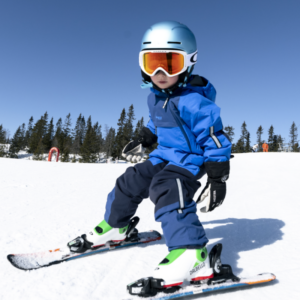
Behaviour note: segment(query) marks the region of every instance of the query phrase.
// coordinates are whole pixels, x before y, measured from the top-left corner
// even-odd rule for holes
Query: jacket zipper
[[[163,110],[166,106],[168,102],[169,98],[169,96],[165,101],[163,107],[162,106]]]

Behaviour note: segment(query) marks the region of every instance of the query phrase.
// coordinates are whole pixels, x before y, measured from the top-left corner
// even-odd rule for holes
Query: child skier
[[[226,192],[226,181],[229,176],[229,162],[231,151],[231,143],[224,133],[219,108],[215,103],[216,91],[210,82],[203,77],[191,74],[197,59],[197,47],[194,35],[189,28],[178,22],[169,21],[155,24],[147,30],[143,38],[139,59],[144,85],[152,89],[148,98],[149,114],[150,118],[147,126],[142,129],[137,140],[132,141],[124,147],[122,155],[128,160],[139,162],[146,148],[157,142],[159,146],[149,156],[149,160],[128,168],[124,174],[117,179],[115,187],[108,196],[104,220],[89,233],[83,236],[86,244],[86,249],[102,245],[109,241],[117,242],[125,239],[128,226],[142,200],[149,197],[155,206],[155,219],[162,223],[162,230],[170,253],[162,261],[154,271],[153,277],[163,279],[165,288],[181,285],[184,280],[194,281],[213,278],[213,271],[210,265],[206,248],[208,240],[196,213],[196,204],[193,200],[194,195],[200,186],[199,179],[207,172],[208,181],[197,202],[203,201],[205,197],[209,197],[207,206],[200,210],[208,213],[223,203]]]

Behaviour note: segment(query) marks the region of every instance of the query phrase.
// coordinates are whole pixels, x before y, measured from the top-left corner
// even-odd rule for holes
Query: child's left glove
[[[196,202],[200,203],[205,200],[206,197],[208,197],[208,201],[206,207],[201,208],[200,211],[206,213],[214,210],[214,209],[222,204],[225,198],[226,194],[226,181],[229,177],[230,167],[229,161],[224,162],[208,162],[204,163],[205,168],[208,176],[207,184],[202,191]]]
[[[144,156],[145,148],[149,147],[154,144],[157,140],[157,136],[156,135],[152,133],[150,129],[146,127],[143,127],[139,134],[137,139],[134,140],[129,142],[124,148],[122,152],[122,156],[127,159],[126,160],[134,162],[139,162],[142,158]]]

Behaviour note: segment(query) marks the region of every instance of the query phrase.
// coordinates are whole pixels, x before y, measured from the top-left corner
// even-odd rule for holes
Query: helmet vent
[[[143,42],[143,44],[151,44],[151,42]]]
[[[168,44],[181,44],[181,42],[169,41],[168,40]]]

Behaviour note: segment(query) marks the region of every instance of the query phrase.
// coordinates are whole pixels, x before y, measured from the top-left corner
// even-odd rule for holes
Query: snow
[[[114,185],[116,179],[132,164],[79,164],[0,158],[0,195],[1,199],[0,238],[0,299],[52,299],[126,299],[130,298],[126,291],[126,285],[140,278],[151,275],[152,271],[168,252],[164,240],[145,245],[100,254],[33,271],[22,271],[13,267],[6,258],[7,254],[37,252],[60,247],[76,237],[90,230],[103,220],[106,197]],[[224,204],[213,212],[205,214],[199,212],[199,218],[203,223],[210,241],[208,249],[220,241],[223,245],[222,261],[232,266],[235,274],[242,277],[268,272],[274,273],[277,277],[276,281],[266,286],[211,295],[207,298],[230,300],[241,299],[280,299],[284,298],[297,299],[300,293],[300,286],[297,279],[300,266],[298,233],[300,222],[300,201],[297,189],[299,183],[300,153],[249,153],[236,155],[231,161],[231,174],[228,183],[228,192]],[[160,224],[154,221],[154,207],[150,199],[145,199],[136,213],[141,219],[138,228],[142,232],[153,228],[162,233]],[[200,179],[203,185],[206,181],[206,177]],[[197,199],[200,189],[195,196]]]

